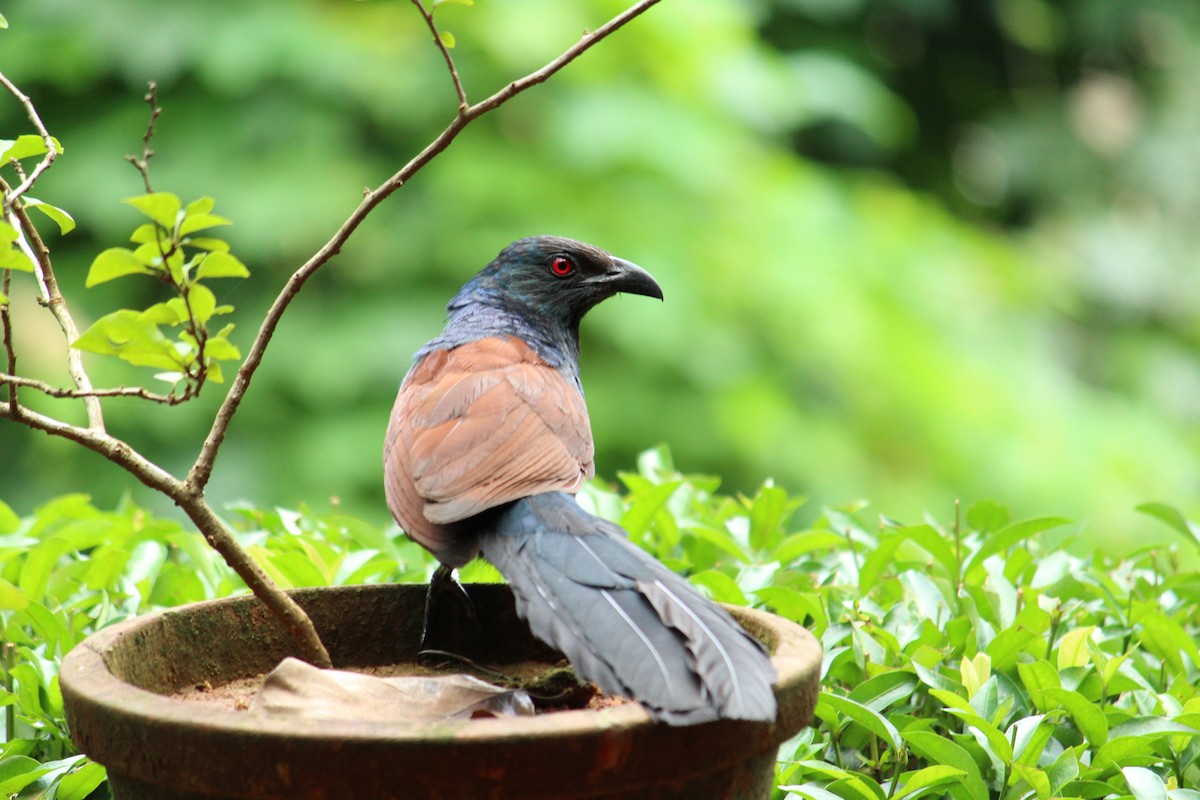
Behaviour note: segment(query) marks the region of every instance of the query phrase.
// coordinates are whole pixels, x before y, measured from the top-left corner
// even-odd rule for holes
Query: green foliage
[[[823,685],[814,725],[782,748],[776,798],[864,800],[931,796],[967,800],[994,798],[1194,797],[1178,792],[1200,788],[1200,573],[1183,569],[1175,548],[1142,549],[1122,556],[1070,554],[1079,529],[1055,516],[1012,522],[1003,505],[977,502],[949,526],[932,520],[908,526],[885,518],[868,524],[863,505],[825,509],[811,526],[793,522],[803,500],[768,482],[751,496],[719,494],[717,478],[680,474],[662,448],[641,454],[637,471],[620,474],[621,490],[593,482],[580,497],[585,506],[626,526],[633,539],[719,601],[763,607],[808,626],[824,645]],[[96,780],[99,768],[74,754],[65,733],[56,669],[64,653],[98,627],[145,611],[245,591],[197,533],[124,500],[113,512],[97,509],[85,496],[68,494],[21,518],[0,502],[0,621],[6,648],[0,704],[11,713],[0,755],[0,788],[34,780],[69,787]],[[342,513],[236,507],[227,515],[239,538],[271,576],[286,587],[426,580],[434,565],[428,554],[391,527],[382,529]],[[463,571],[468,580],[496,580],[495,570],[478,561]],[[1175,520],[1167,506],[1154,505],[1154,514]]]
[[[177,195],[158,192],[130,198],[125,201],[151,220],[137,227],[130,239],[138,248],[109,248],[98,255],[91,264],[85,285],[91,287],[133,274],[151,275],[171,288],[176,296],[141,311],[122,309],[101,317],[72,344],[79,349],[106,355],[114,355],[132,364],[166,370],[155,376],[172,384],[185,380],[188,393],[197,393],[207,378],[220,383],[223,379],[219,361],[238,360],[241,352],[227,338],[235,326],[229,324],[212,334],[207,327],[211,318],[232,312],[231,305],[219,305],[213,292],[200,281],[213,278],[249,277],[249,270],[229,252],[228,242],[213,237],[193,235],[209,228],[231,224],[229,220],[211,213],[216,201],[207,196],[183,206]],[[173,340],[163,333],[163,325],[181,329]]]
[[[667,292],[663,305],[628,301],[598,308],[583,324],[583,373],[602,471],[631,463],[647,442],[669,441],[680,459],[749,492],[765,474],[814,498],[799,514],[864,495],[905,519],[963,497],[1003,496],[1022,518],[1046,507],[1089,522],[1098,540],[1173,535],[1131,508],[1158,497],[1197,517],[1200,381],[1190,223],[1199,185],[1195,147],[1198,4],[1119,0],[1057,4],[1003,1],[1004,13],[974,13],[955,3],[696,0],[663,4],[463,137],[360,227],[329,269],[305,286],[265,358],[214,476],[213,499],[287,505],[337,494],[348,512],[381,523],[387,516],[375,458],[397,384],[417,347],[437,333],[448,297],[506,243],[522,235],[557,232],[597,243],[650,269]],[[238,226],[222,231],[257,279],[227,283],[241,309],[263,309],[363,196],[414,155],[454,116],[455,96],[429,32],[411,4],[268,0],[258,2],[10,0],[3,52],[6,74],[31,89],[53,133],[72,146],[38,184],[37,196],[70,207],[80,227],[61,241],[47,228],[65,291],[78,287],[98,250],[129,235],[120,199],[141,190],[123,155],[138,150],[146,79],[157,79],[163,112],[155,130],[155,182],[186,198],[213,195]],[[538,66],[615,10],[606,0],[437,5],[437,22],[456,33],[455,63],[473,100]],[[127,476],[31,431],[0,425],[0,486],[27,508],[82,482],[110,506],[130,487]],[[1127,66],[1143,123],[1121,156],[1099,158],[1075,132],[1079,116]],[[177,432],[202,414],[199,406],[148,410],[126,401],[105,404],[113,431],[135,431],[169,464],[190,459],[193,441]],[[1028,5],[1050,6],[1061,23],[1052,68],[1036,61],[1005,26]],[[107,282],[80,296],[79,321],[146,305],[144,280]],[[976,225],[980,180],[1008,190],[985,226]],[[127,383],[128,366],[114,359],[91,360],[98,386]],[[0,137],[28,130],[20,108],[0,103]],[[885,155],[865,171],[846,167],[858,144]],[[18,334],[18,353],[40,353],[39,329]],[[230,339],[245,352],[252,329],[241,323]],[[14,303],[27,283],[14,275]],[[826,133],[838,148],[813,146]]]

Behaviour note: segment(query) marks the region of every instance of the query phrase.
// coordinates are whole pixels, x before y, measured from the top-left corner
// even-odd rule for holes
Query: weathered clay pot
[[[805,629],[759,610],[734,610],[735,616],[773,650],[780,713],[775,724],[722,721],[684,728],[655,724],[638,704],[543,714],[531,717],[409,725],[351,722],[262,720],[244,712],[181,700],[166,695],[196,684],[216,685],[268,671],[296,649],[287,633],[253,597],[242,597],[190,605],[111,626],[88,638],[63,660],[61,682],[72,738],[82,751],[107,767],[115,800],[333,799],[432,798],[606,798],[768,798],[777,746],[810,722],[818,690],[820,646]],[[425,587],[413,585],[384,585],[298,591],[293,595],[311,616],[338,668],[413,662],[419,638]],[[490,664],[557,659],[534,639],[515,614],[510,590],[501,584],[468,587],[490,641],[484,643]]]

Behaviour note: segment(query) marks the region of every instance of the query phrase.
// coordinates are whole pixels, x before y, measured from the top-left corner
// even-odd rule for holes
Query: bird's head
[[[516,306],[530,310],[543,319],[576,328],[583,315],[598,303],[618,293],[630,293],[663,299],[662,290],[650,274],[638,266],[585,243],[557,236],[537,236],[519,240],[506,247],[492,262],[465,285],[450,305],[451,310],[471,302]]]

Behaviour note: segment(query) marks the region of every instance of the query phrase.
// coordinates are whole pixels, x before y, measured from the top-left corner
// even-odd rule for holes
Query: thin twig
[[[432,10],[427,10],[421,0],[411,0],[420,12],[432,34],[435,43],[444,58],[458,98],[459,104],[459,114],[465,113],[469,107],[469,102],[452,56],[442,36],[435,24]]]
[[[121,387],[98,389],[86,391],[56,387],[48,383],[16,375],[11,364],[8,373],[0,373],[0,384],[7,384],[11,386],[23,386],[33,389],[50,397],[59,398],[106,397],[133,397],[156,403],[172,406],[188,401],[194,397],[189,387],[181,394],[166,394],[156,393],[140,387]],[[10,358],[10,364],[16,359]]]
[[[174,499],[182,494],[182,482],[142,455],[127,443],[110,435],[104,431],[72,425],[20,406],[13,410],[11,406],[0,404],[0,418],[6,418],[35,429],[73,441],[101,455],[125,469],[145,485]]]
[[[154,126],[161,112],[161,108],[157,103],[157,81],[150,81],[144,100],[150,107],[150,117],[142,141],[142,154],[140,159],[133,155],[126,155],[126,160],[134,166],[142,176],[144,187],[147,194],[153,193],[149,172],[148,162],[155,152],[149,147],[155,132]]]
[[[10,305],[8,301],[11,283],[11,270],[3,270],[3,276],[0,280],[0,292],[6,300],[0,306],[0,338],[2,338],[6,356],[6,369],[8,373],[15,373],[17,360],[14,345],[14,338],[10,315]],[[8,405],[11,411],[15,413],[19,403],[18,388],[16,384],[10,383],[8,391]]]
[[[533,86],[545,81],[583,53],[660,1],[642,0],[594,31],[585,33],[579,41],[540,69],[512,82],[486,99],[461,111],[431,143],[378,188],[367,193],[354,211],[321,249],[292,274],[266,314],[250,349],[225,397],[199,455],[186,479],[190,491],[200,491],[208,483],[217,453],[225,437],[230,423],[247,390],[283,314],[306,281],[339,252],[346,241],[373,209],[410,179],[432,159],[447,148],[468,124]]]
[[[38,178],[50,165],[58,155],[57,148],[30,99],[0,71],[0,84],[18,100],[25,110],[37,133],[42,139],[46,147],[46,154],[30,173],[14,188],[5,190],[5,206],[15,206],[20,197],[36,182]]]
[[[95,390],[83,365],[81,352],[72,346],[79,337],[79,332],[70,313],[65,300],[59,289],[47,248],[28,215],[27,211],[20,202],[14,202],[8,210],[9,222],[19,231],[18,243],[24,244],[33,262],[35,274],[43,302],[58,322],[68,345],[67,354],[68,372],[77,389],[81,390],[90,429],[104,432],[104,420],[99,398],[91,393]],[[0,192],[11,197],[11,192],[7,184],[0,177]]]

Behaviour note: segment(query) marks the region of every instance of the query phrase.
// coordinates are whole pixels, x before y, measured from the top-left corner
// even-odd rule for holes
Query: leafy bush
[[[620,475],[620,489],[594,483],[581,501],[625,526],[633,539],[723,602],[765,606],[812,629],[825,647],[822,691],[813,725],[781,749],[776,798],[875,800],[929,796],[955,798],[1200,798],[1200,696],[1195,687],[1200,666],[1200,574],[1184,567],[1176,548],[1145,549],[1125,555],[1072,555],[1081,529],[1057,517],[1013,522],[997,503],[977,502],[947,525],[933,520],[907,526],[882,517],[870,524],[863,505],[827,509],[807,530],[795,530],[789,519],[802,500],[767,482],[752,498],[718,494],[718,478],[679,474],[664,449],[643,453],[636,472]],[[0,624],[5,642],[0,703],[8,712],[0,752],[0,796],[72,799],[103,795],[103,769],[70,749],[57,682],[57,665],[65,652],[98,627],[153,609],[245,590],[196,533],[125,501],[113,511],[99,510],[80,494],[50,502],[23,520],[0,502]],[[243,545],[285,587],[425,579],[433,566],[429,555],[391,528],[384,530],[338,513],[239,508],[227,514]],[[1169,508],[1150,504],[1143,509],[1167,522],[1195,549],[1198,529]],[[466,579],[494,579],[494,572],[479,561],[466,569]]]

